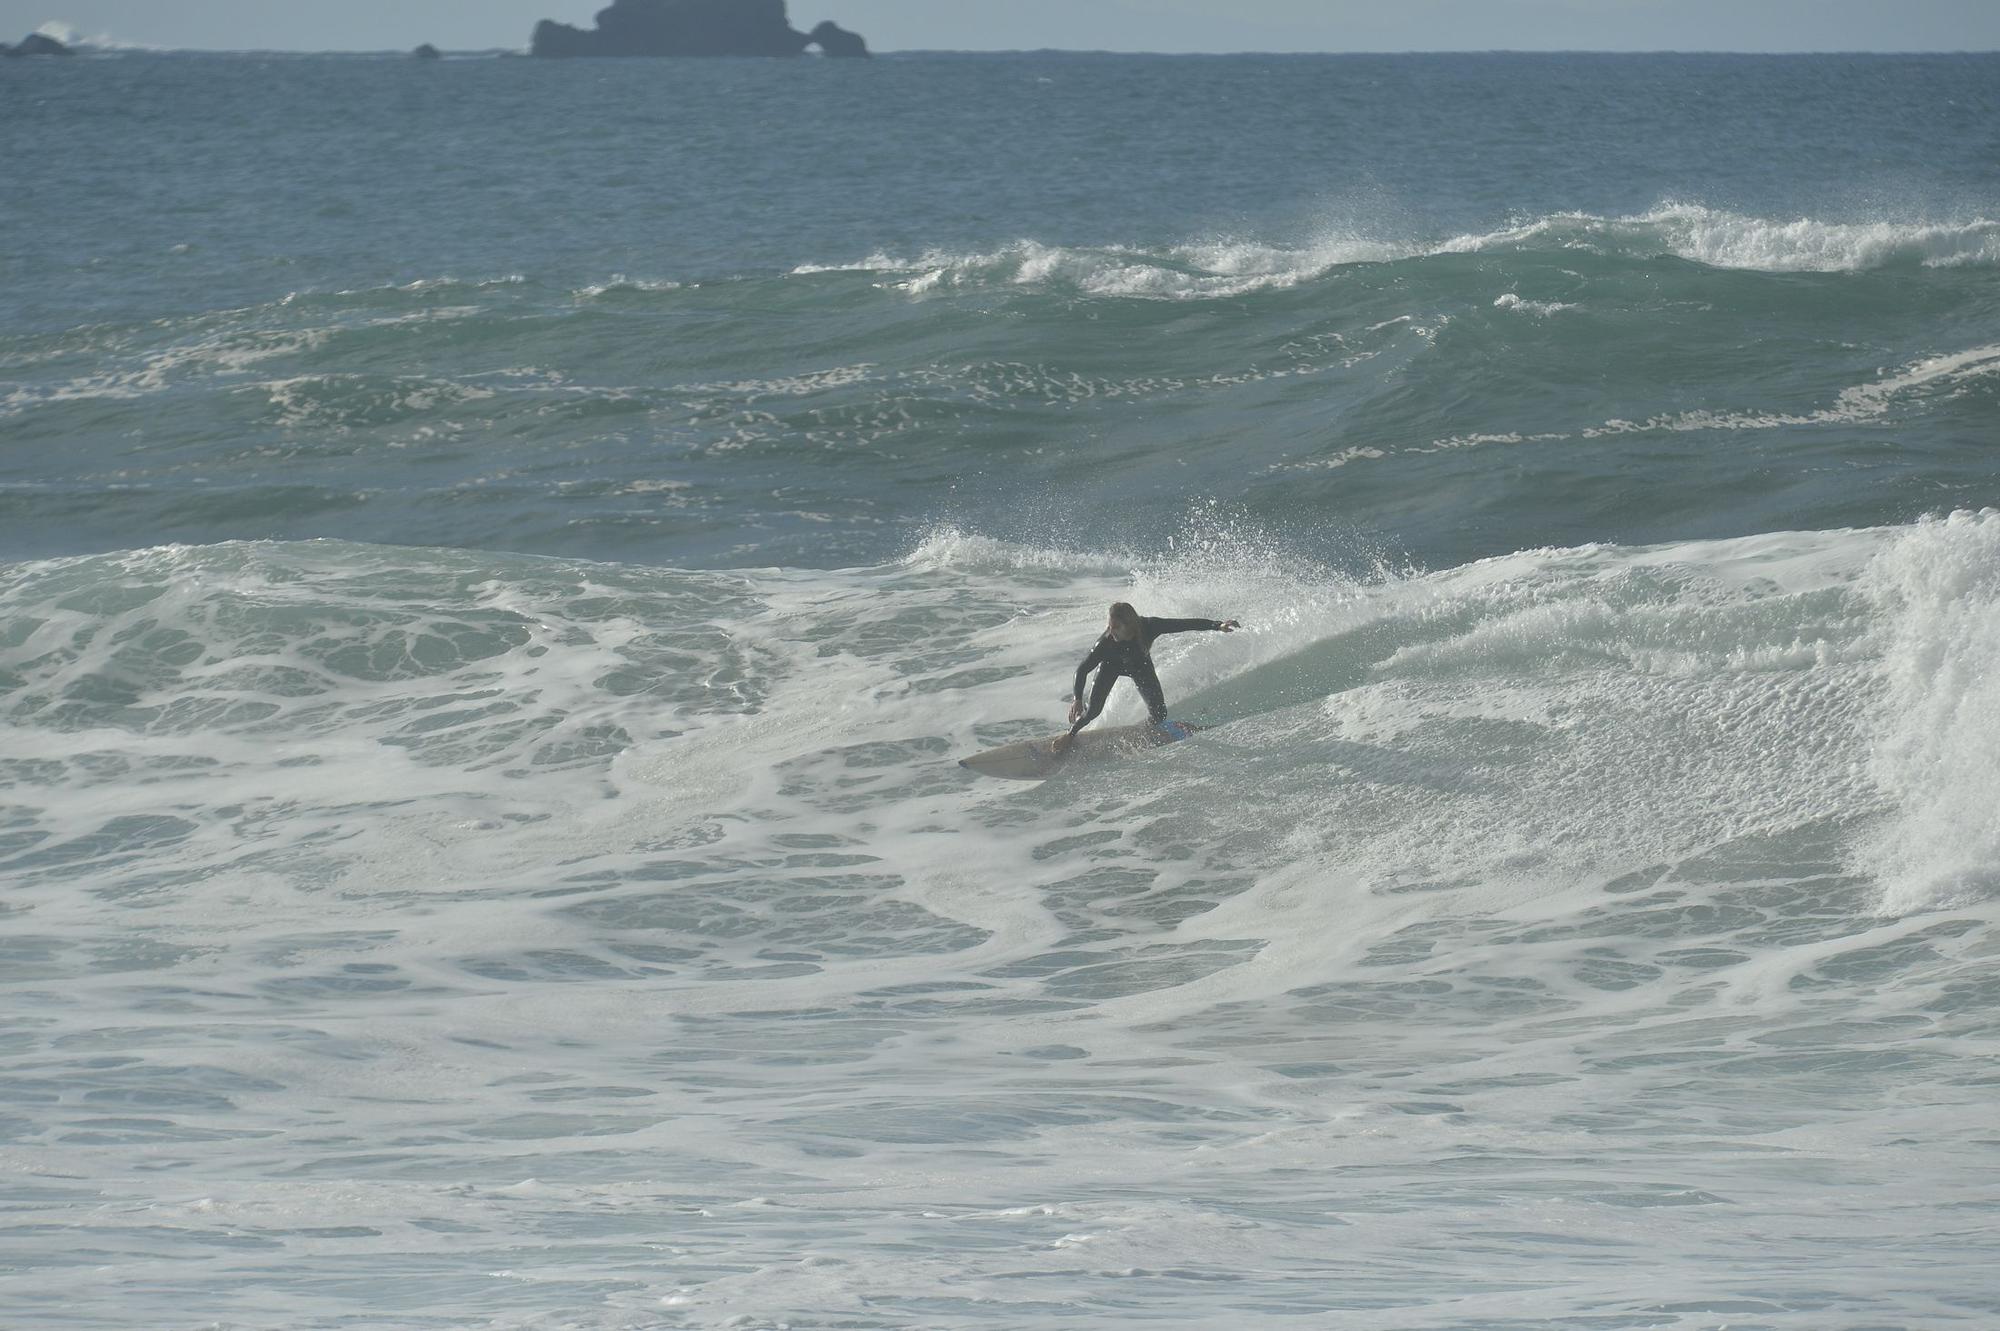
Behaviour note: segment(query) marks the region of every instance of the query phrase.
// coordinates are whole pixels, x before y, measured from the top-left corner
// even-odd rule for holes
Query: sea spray
[[[1992,740],[2000,713],[2000,527],[2000,512],[1982,510],[1923,520],[1872,561],[1860,587],[1878,609],[1882,692],[1877,706],[1869,770],[1894,804],[1885,827],[1871,833],[1862,848],[1864,865],[1883,885],[1883,910],[1899,913],[1986,899],[2000,889],[2000,809],[1991,792],[2000,787],[2000,754]]]

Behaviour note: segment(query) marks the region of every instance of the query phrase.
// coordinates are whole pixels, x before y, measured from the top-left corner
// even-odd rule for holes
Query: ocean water
[[[1053,1331],[1118,1326],[1496,1331],[1839,1331],[2000,1326],[2000,171],[2000,57],[896,57],[863,62],[536,62],[126,53],[0,71],[0,1325],[39,1328]],[[1191,742],[1025,784],[975,778],[955,758],[1060,727],[1070,674],[1115,598],[1155,614],[1239,617],[1242,633],[1167,638],[1157,655],[1175,715],[1214,727]],[[1123,685],[1106,720],[1144,715]]]

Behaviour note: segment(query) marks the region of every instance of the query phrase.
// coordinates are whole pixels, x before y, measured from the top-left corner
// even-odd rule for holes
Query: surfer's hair
[[[1123,602],[1112,603],[1109,610],[1107,630],[1108,635],[1120,641],[1137,641],[1142,635],[1142,628],[1139,614],[1131,604]]]

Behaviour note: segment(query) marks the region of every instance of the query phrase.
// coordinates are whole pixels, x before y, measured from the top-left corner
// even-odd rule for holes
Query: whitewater
[[[124,53],[0,69],[0,142],[43,177],[1,199],[0,556],[0,1322],[12,1327],[567,1330],[1169,1327],[1810,1331],[1991,1326],[2000,1316],[1992,1096],[2000,945],[2000,494],[2000,226],[1993,57],[892,57],[868,63],[416,61]],[[1191,741],[1021,784],[977,777],[958,757],[1059,729],[1072,674],[1113,600],[1245,627],[1163,639],[1155,654],[1174,715],[1211,727]],[[1122,686],[1103,724],[1144,719]]]

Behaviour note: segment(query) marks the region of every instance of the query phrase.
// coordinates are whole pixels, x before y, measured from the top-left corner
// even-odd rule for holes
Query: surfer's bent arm
[[[1213,631],[1230,632],[1240,625],[1234,620],[1219,620],[1202,618],[1169,619],[1148,617],[1141,620],[1149,637],[1192,631]]]
[[[1106,650],[1104,642],[1100,640],[1079,666],[1076,673],[1072,697],[1071,701],[1080,702],[1084,698],[1086,684],[1091,671],[1102,663]]]

